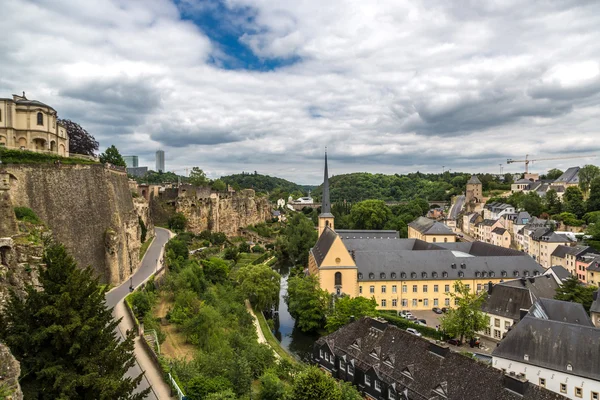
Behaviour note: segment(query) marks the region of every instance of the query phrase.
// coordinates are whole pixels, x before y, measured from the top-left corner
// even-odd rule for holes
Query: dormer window
[[[415,279],[416,277],[417,279],[417,275],[416,272],[411,272],[411,278]]]
[[[427,278],[427,273],[426,272],[422,272],[422,278]]]
[[[396,279],[397,278],[397,274],[394,272],[391,273],[391,278],[394,279]]]
[[[386,278],[386,274],[384,273],[380,273],[380,279],[385,279]]]
[[[503,277],[507,277],[507,272],[505,271],[501,271],[501,276]]]
[[[491,271],[489,273],[489,277],[495,277],[495,272]]]
[[[375,274],[373,273],[369,273],[369,279],[374,279],[375,278]]]
[[[401,278],[404,279],[408,276],[407,275],[405,272],[401,272]]]
[[[525,270],[527,271],[524,271],[524,276],[527,277],[529,276],[529,271]]]
[[[358,277],[359,281],[361,279],[363,279],[363,274],[362,273],[358,273]]]
[[[566,367],[567,369],[567,371],[572,371],[573,369],[573,368],[572,364],[568,363]]]
[[[480,274],[482,274],[482,277],[487,277],[487,271],[484,271]]]
[[[464,278],[464,272],[460,271],[458,272],[458,276],[462,278],[463,276]]]
[[[516,269],[514,272],[514,276],[517,277],[519,276],[519,273]]]
[[[527,354],[524,355],[524,360],[527,361],[529,361],[529,355]]]
[[[539,271],[535,270],[534,269],[533,274],[534,276],[538,276],[539,275]]]
[[[442,273],[442,277],[447,278],[448,277],[448,273],[445,271],[443,272]]]
[[[432,278],[437,278],[438,277],[438,273],[436,272],[432,272]]]
[[[478,270],[475,274],[475,275],[478,279],[481,275],[481,274]]]

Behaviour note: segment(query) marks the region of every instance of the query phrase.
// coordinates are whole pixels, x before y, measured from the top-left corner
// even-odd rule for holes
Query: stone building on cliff
[[[13,95],[13,99],[5,98],[0,98],[0,145],[12,149],[19,149],[40,152],[51,153],[67,157],[69,156],[69,141],[66,128],[58,122],[57,112],[50,106],[36,100],[28,100],[24,95]]]

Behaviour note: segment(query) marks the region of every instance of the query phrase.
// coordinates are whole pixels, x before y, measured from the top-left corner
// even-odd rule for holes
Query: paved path
[[[455,220],[458,216],[458,214],[462,211],[465,199],[465,195],[461,195],[456,197],[456,201],[452,206],[449,214],[449,219]]]
[[[255,327],[258,337],[258,341],[259,343],[263,343],[270,347],[272,347],[270,345],[265,338],[265,337],[260,326],[258,319],[253,310],[250,304],[249,300],[245,300],[246,307],[248,312],[250,313],[253,318],[253,323]],[[275,356],[278,360],[280,358],[279,354],[273,349],[272,349]]]
[[[145,282],[158,269],[165,245],[172,235],[171,231],[161,228],[155,228],[155,232],[156,236],[147,251],[140,266],[131,279],[126,281],[119,286],[111,290],[106,296],[106,301],[107,307],[114,307],[112,315],[116,318],[123,318],[118,328],[118,333],[121,338],[126,330],[133,329],[134,325],[126,311],[123,299],[126,295],[130,293],[129,287],[131,282],[134,288]],[[136,393],[152,386],[152,390],[146,398],[154,400],[170,399],[170,389],[162,377],[162,372],[156,368],[149,356],[141,344],[141,338],[136,337],[134,353],[136,358],[136,364],[127,372],[127,376],[131,377],[135,377],[145,370],[145,375],[140,384]]]

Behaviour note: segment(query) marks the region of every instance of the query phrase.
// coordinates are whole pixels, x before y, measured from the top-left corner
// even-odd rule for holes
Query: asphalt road
[[[110,291],[106,296],[106,304],[108,308],[113,308],[123,300],[126,295],[130,293],[129,287],[131,281],[134,288],[138,286],[148,278],[156,271],[161,250],[169,239],[169,231],[162,228],[155,228],[156,237],[148,249],[142,261],[141,265],[131,278],[124,282],[118,287]],[[142,371],[137,362],[127,373],[127,377],[137,377]],[[148,380],[144,377],[137,388],[136,392],[142,391],[150,386]],[[159,400],[152,391],[146,398]],[[117,333],[120,338],[123,339],[123,333],[119,328]],[[115,314],[114,308],[113,310],[113,317]]]
[[[462,211],[465,199],[465,195],[459,195],[461,196],[457,196],[456,201],[453,205],[450,212],[450,219],[455,220],[460,212]]]

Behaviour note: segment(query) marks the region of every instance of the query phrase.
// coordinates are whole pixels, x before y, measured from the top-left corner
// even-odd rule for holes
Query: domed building
[[[57,154],[65,157],[69,157],[69,142],[66,128],[58,122],[57,113],[55,109],[39,101],[26,99],[24,92],[23,95],[13,95],[13,99],[5,98],[0,98],[0,146],[12,149],[17,149]]]

